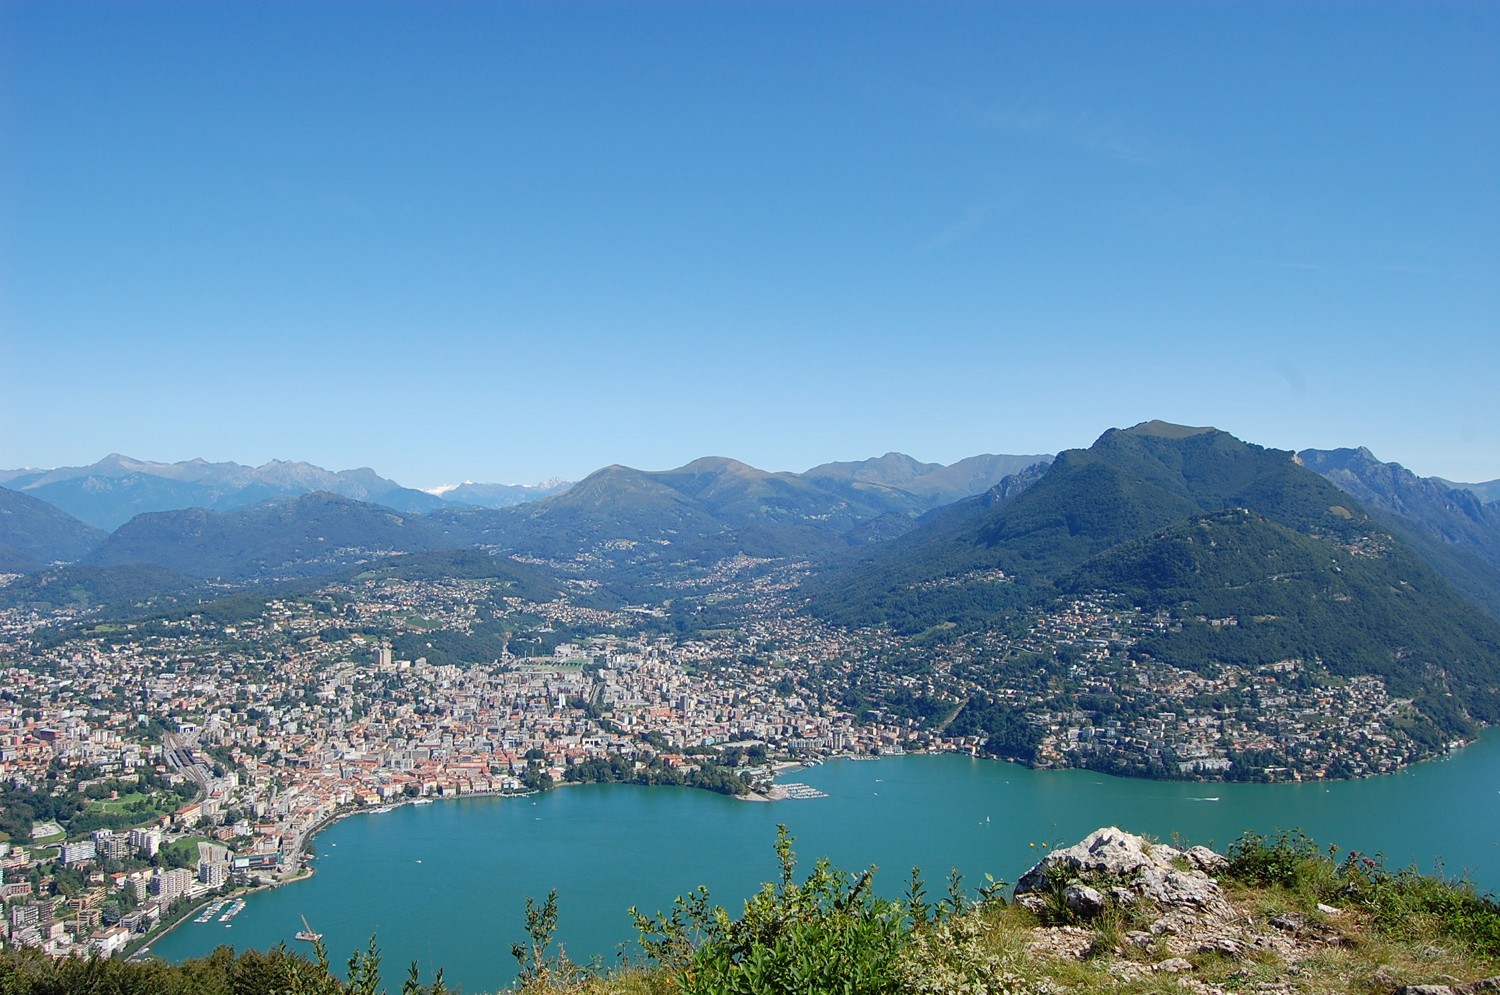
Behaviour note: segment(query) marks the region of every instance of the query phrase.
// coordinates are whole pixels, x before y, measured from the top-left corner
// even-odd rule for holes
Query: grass
[[[189,836],[176,841],[163,848],[163,852],[172,852],[180,854],[178,860],[186,860],[188,866],[196,865],[198,858],[198,851],[197,844],[201,842],[211,842],[207,836]]]
[[[88,809],[108,813],[117,813],[124,812],[129,805],[150,800],[150,796],[140,792],[131,792],[114,799],[94,799],[89,801]]]

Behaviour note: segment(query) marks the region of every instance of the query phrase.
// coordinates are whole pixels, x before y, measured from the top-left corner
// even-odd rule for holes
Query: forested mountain
[[[1357,501],[1306,467],[1291,453],[1246,444],[1223,432],[1152,423],[1106,432],[1090,449],[1063,452],[1036,484],[1008,500],[996,494],[947,508],[915,530],[829,572],[809,587],[812,608],[832,621],[890,625],[911,633],[942,625],[966,629],[1009,624],[1016,613],[1048,602],[1062,593],[1101,589],[1124,595],[1144,610],[1167,609],[1187,619],[1180,633],[1161,641],[1160,653],[1185,665],[1224,662],[1268,663],[1291,656],[1322,659],[1334,673],[1378,673],[1407,691],[1438,689],[1429,707],[1439,710],[1447,690],[1477,719],[1500,719],[1500,627],[1473,609]],[[1197,617],[1237,620],[1217,628]]]
[[[1328,450],[1303,450],[1299,455],[1303,462],[1364,504],[1375,518],[1410,545],[1464,595],[1495,617],[1500,619],[1500,504],[1486,503],[1467,485],[1452,485],[1438,478],[1422,478],[1396,463],[1381,463],[1368,448]]]
[[[59,561],[71,561],[80,558],[105,539],[105,533],[83,522],[50,504],[10,488],[0,487],[0,573],[31,570]]]
[[[438,549],[450,543],[421,516],[403,515],[389,508],[320,492],[228,512],[195,509],[141,514],[117,530],[84,561],[88,565],[158,564],[194,577],[243,581],[327,574],[375,555]]]
[[[402,487],[367,468],[334,472],[303,462],[275,460],[255,468],[231,462],[214,463],[199,459],[169,464],[137,460],[114,453],[91,466],[11,472],[5,486],[41,499],[100,529],[113,530],[140,513],[198,508],[223,511],[256,504],[274,497],[288,497],[323,491],[408,512],[433,510],[444,505],[441,499],[418,490]]]
[[[1053,458],[1049,455],[983,455],[966,458],[948,466],[932,463],[921,463],[904,454],[891,452],[881,457],[855,462],[835,462],[813,467],[799,476],[827,485],[843,484],[856,493],[877,490],[889,491],[893,506],[910,504],[911,509],[926,511],[982,493],[1009,476],[1034,465],[1046,465]]]
[[[429,516],[433,523],[464,544],[486,544],[544,558],[569,559],[581,554],[629,551],[643,544],[656,555],[695,555],[700,550],[718,550],[730,541],[731,529],[687,497],[644,472],[621,466],[610,466],[593,473],[563,493],[547,499],[499,510],[445,510]]]
[[[1500,627],[1455,595],[1450,586],[1407,547],[1377,527],[1364,529],[1356,537],[1304,533],[1244,508],[1195,517],[1093,557],[1064,581],[1074,593],[1101,590],[1120,592],[1143,611],[1169,611],[1178,623],[1147,640],[1142,648],[1157,659],[1194,671],[1218,662],[1250,667],[1288,659],[1315,660],[1334,675],[1376,674],[1396,696],[1415,698],[1424,712],[1449,731],[1464,730],[1466,717],[1489,723],[1500,721]]]
[[[134,616],[147,609],[158,611],[213,595],[201,581],[169,568],[152,564],[126,564],[106,567],[71,565],[52,567],[29,573],[0,588],[0,607],[22,606],[41,611],[64,609],[104,609],[115,615]]]
[[[895,455],[868,463],[885,466],[883,473],[865,464],[838,464],[836,470],[803,474],[768,472],[725,457],[705,457],[673,470],[645,471],[618,465],[603,468],[554,497],[496,511],[460,510],[439,511],[428,517],[455,544],[484,544],[525,555],[562,560],[585,556],[620,569],[616,573],[647,577],[659,568],[692,564],[705,567],[730,556],[817,558],[898,535],[910,528],[938,485],[926,482],[922,494],[904,490],[901,473],[889,472],[892,465],[906,466],[912,479],[921,481],[954,469],[912,461]],[[986,467],[1030,457],[979,457],[977,463],[954,472],[953,480],[988,480]]]
[[[1194,515],[1241,506],[1283,510],[1300,525],[1311,519],[1343,522],[1327,509],[1347,499],[1336,488],[1296,464],[1291,455],[1250,446],[1214,429],[1190,429],[1152,421],[1128,430],[1109,430],[1090,449],[1062,452],[1039,479],[1025,489],[999,485],[981,499],[957,503],[936,513],[919,528],[835,571],[814,587],[814,608],[837,620],[879,624],[881,618],[908,630],[948,620],[959,604],[971,597],[985,606],[981,611],[1026,602],[1054,590],[1053,582],[1091,557],[1117,544]],[[996,587],[989,576],[996,569],[1021,584]],[[932,598],[933,582],[942,580],[943,598]],[[963,578],[981,572],[984,577],[966,583]]]

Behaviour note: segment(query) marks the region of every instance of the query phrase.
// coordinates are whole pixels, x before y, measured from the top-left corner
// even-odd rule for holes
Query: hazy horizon
[[[335,473],[368,470],[403,486],[439,496],[464,485],[524,487],[547,487],[562,484],[572,484],[608,466],[621,465],[618,461],[598,466],[576,477],[551,476],[530,481],[484,480],[471,477],[459,480],[434,483],[407,481],[386,472],[378,465],[364,465],[356,467],[323,466],[295,457],[277,457],[260,464],[252,464],[232,458],[214,459],[199,457],[169,461],[116,452],[85,463],[19,467],[0,467],[0,474],[13,475],[18,471],[52,471],[68,468],[84,469],[115,456],[146,463],[170,465],[181,462],[233,463],[258,469],[273,463],[308,463]],[[962,460],[986,456],[1034,456],[1052,458],[1063,450],[1047,453],[1002,452],[998,450],[969,454],[947,462],[923,459],[921,455],[889,450],[866,457],[830,459],[799,468],[759,466],[725,453],[707,453],[671,466],[632,466],[631,469],[654,472],[676,469],[698,459],[721,458],[738,461],[768,472],[801,474],[822,465],[839,462],[861,462],[891,455],[905,455],[920,463],[950,466]],[[1419,476],[1440,478],[1449,482],[1464,484],[1486,484],[1494,481],[1483,479],[1464,479],[1439,472]],[[1374,457],[1383,462],[1399,464],[1411,470],[1401,459],[1374,452]],[[1356,445],[1323,447],[1303,446],[1293,450],[1318,449],[1360,448]],[[1093,441],[1066,447],[1066,449],[1087,449]],[[1235,436],[1243,441],[1259,445],[1256,440]],[[0,487],[8,482],[0,476]],[[1111,428],[1129,428],[1122,425]]]

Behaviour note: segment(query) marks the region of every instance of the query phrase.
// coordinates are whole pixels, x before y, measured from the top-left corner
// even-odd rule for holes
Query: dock
[[[780,785],[787,798],[794,799],[815,799],[828,797],[827,793],[806,784],[793,782]]]

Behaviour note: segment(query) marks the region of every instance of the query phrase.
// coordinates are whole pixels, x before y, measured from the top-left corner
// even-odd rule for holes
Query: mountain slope
[[[650,473],[651,478],[670,487],[694,501],[721,522],[737,526],[787,524],[803,525],[840,533],[864,521],[898,509],[905,501],[893,502],[879,491],[863,493],[847,488],[840,494],[816,481],[797,474],[764,471],[735,460],[719,457],[704,457],[677,469]]]
[[[1108,430],[1089,450],[1070,450],[1058,455],[1038,481],[1008,501],[992,493],[987,500],[961,502],[939,512],[929,522],[820,584],[818,606],[850,621],[872,621],[858,612],[858,600],[836,595],[839,585],[853,585],[867,592],[884,585],[892,590],[978,570],[998,569],[1029,584],[1050,588],[1053,580],[1114,545],[1191,516],[1241,506],[1254,507],[1300,529],[1313,522],[1337,531],[1346,521],[1328,509],[1348,500],[1339,490],[1296,464],[1292,455],[1249,446],[1216,429],[1191,429],[1151,422],[1126,430]]]
[[[395,552],[421,551],[449,545],[422,517],[407,516],[385,507],[320,492],[225,512],[196,509],[141,514],[122,526],[86,559],[89,565],[158,564],[194,577],[246,580],[311,576],[330,573],[354,563]]]
[[[660,568],[691,566],[705,568],[736,553],[756,557],[822,557],[854,546],[867,545],[906,531],[929,503],[934,484],[923,494],[901,489],[908,483],[951,471],[950,488],[963,489],[990,472],[989,467],[1027,462],[1030,457],[980,457],[976,463],[945,468],[895,454],[862,464],[833,464],[802,474],[764,471],[727,457],[705,457],[669,471],[644,471],[619,465],[603,468],[554,497],[498,511],[462,510],[439,511],[428,517],[455,544],[483,544],[547,559],[593,558],[657,582]]]
[[[880,457],[862,461],[829,463],[814,467],[797,476],[832,487],[847,488],[851,493],[889,494],[888,500],[910,504],[912,511],[926,511],[982,493],[1010,475],[1036,464],[1048,464],[1053,457],[1046,455],[981,455],[967,458],[950,465],[919,462],[907,455],[893,452]]]
[[[1090,449],[1062,452],[1037,483],[1009,500],[969,501],[945,510],[909,533],[809,585],[812,609],[835,622],[890,625],[911,633],[946,624],[965,629],[1009,625],[1008,615],[1046,604],[1060,593],[1102,589],[1123,595],[1145,610],[1166,607],[1187,616],[1261,618],[1213,641],[1194,624],[1184,624],[1182,637],[1163,641],[1161,651],[1183,666],[1204,666],[1214,662],[1271,663],[1288,656],[1323,659],[1334,673],[1380,673],[1402,690],[1426,693],[1425,711],[1453,733],[1464,730],[1463,711],[1486,722],[1500,719],[1500,627],[1476,611],[1358,502],[1302,464],[1293,454],[1246,444],[1221,431],[1151,423],[1105,433]]]
[[[33,569],[58,561],[73,561],[82,557],[105,538],[105,533],[85,523],[44,501],[12,489],[0,487],[0,572],[16,572]]]
[[[1450,489],[1467,491],[1473,493],[1483,502],[1487,504],[1500,502],[1500,479],[1477,483],[1466,483],[1450,481],[1443,478],[1435,477],[1430,479],[1441,485]]]
[[[1379,522],[1406,542],[1463,594],[1494,617],[1500,620],[1500,505],[1484,503],[1477,494],[1436,478],[1421,478],[1399,464],[1381,462],[1369,450],[1361,449],[1305,450],[1298,455],[1304,463],[1343,490],[1359,499]]]
[[[573,486],[571,481],[553,480],[535,485],[509,485],[505,484],[465,482],[458,485],[429,491],[450,504],[496,509],[514,506],[558,494]]]
[[[175,605],[191,603],[212,595],[201,582],[169,568],[151,564],[104,566],[70,565],[34,571],[0,588],[0,607],[26,607],[46,611],[62,609],[85,610],[102,608],[123,617],[136,617],[146,610],[161,612]]]
[[[1143,648],[1156,658],[1190,670],[1221,662],[1250,667],[1286,659],[1317,660],[1334,675],[1376,674],[1395,695],[1416,698],[1422,710],[1446,729],[1464,729],[1462,710],[1453,708],[1456,699],[1481,722],[1500,722],[1500,627],[1455,597],[1449,585],[1402,543],[1374,529],[1351,544],[1314,538],[1247,510],[1240,509],[1194,518],[1143,538],[1124,543],[1085,563],[1064,582],[1076,594],[1100,589],[1121,593],[1146,612],[1170,611],[1180,624],[1147,640]]]
[[[137,460],[116,453],[90,466],[62,468],[16,477],[13,487],[48,502],[97,527],[112,531],[140,513],[196,507],[222,511],[252,505],[273,497],[284,497],[325,491],[356,500],[382,504],[403,511],[425,511],[443,506],[440,498],[383,479],[370,468],[332,472],[308,463],[276,460],[255,468],[231,462],[213,463],[200,459],[168,464]]]

